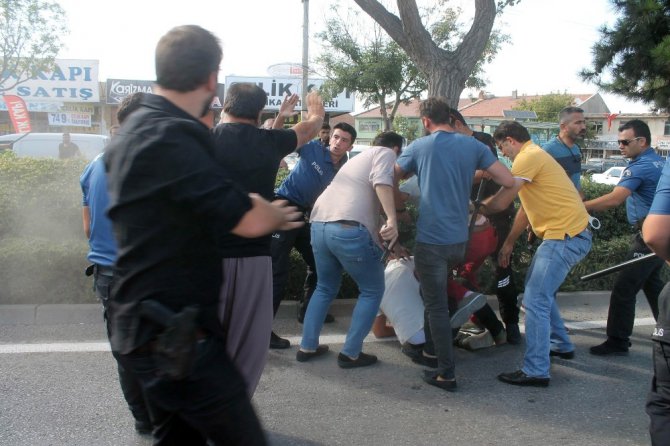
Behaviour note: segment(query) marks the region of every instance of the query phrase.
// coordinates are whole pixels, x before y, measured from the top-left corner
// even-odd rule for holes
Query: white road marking
[[[86,352],[110,352],[110,346],[108,342],[59,342],[57,343],[32,343],[10,344],[0,344],[0,354],[52,353],[64,353],[73,352],[77,353]],[[566,327],[571,330],[577,330],[600,329],[606,327],[607,320],[596,320],[592,321],[566,322]],[[332,334],[320,336],[320,343],[325,344],[343,344],[346,338],[346,334]],[[656,321],[652,318],[641,318],[635,320],[634,326],[654,326]],[[365,338],[364,342],[368,343],[373,342],[384,342],[395,341],[396,337],[377,339],[371,333]],[[302,336],[292,336],[286,338],[295,346],[299,345]],[[525,331],[522,324],[521,331]]]

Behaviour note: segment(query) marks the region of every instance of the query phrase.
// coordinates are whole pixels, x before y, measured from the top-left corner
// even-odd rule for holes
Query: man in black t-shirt
[[[325,112],[321,97],[314,91],[307,96],[307,118],[289,129],[281,128],[285,118],[291,115],[299,97],[294,94],[284,99],[273,129],[258,128],[261,114],[266,103],[267,95],[260,87],[251,83],[235,83],[228,89],[223,107],[222,123],[213,130],[215,150],[214,156],[232,178],[250,192],[254,192],[269,200],[273,197],[276,177],[280,162],[284,157],[315,137],[322,123]],[[226,331],[226,348],[233,361],[245,379],[249,395],[253,395],[263,370],[267,357],[268,343],[280,338],[272,333],[273,310],[272,301],[272,276],[271,235],[253,239],[241,238],[229,233],[223,237],[223,285],[221,290],[219,315]]]
[[[519,320],[519,309],[517,305],[517,299],[518,291],[515,284],[511,264],[504,268],[497,264],[498,252],[510,231],[515,213],[514,203],[511,203],[506,210],[488,217],[498,236],[498,246],[490,258],[496,263],[496,293],[499,303],[499,308],[506,330],[506,341],[511,344],[518,344],[522,341],[518,324]],[[457,132],[471,136],[488,146],[493,154],[497,156],[496,146],[493,137],[487,133],[474,131],[469,128],[460,112],[453,110],[452,115],[454,119],[454,128]],[[484,171],[478,171],[475,176],[471,193],[471,200],[476,201],[478,198],[482,200],[493,195],[500,189],[499,185],[489,179],[484,179]],[[479,188],[482,181],[485,181],[481,194],[479,194]]]
[[[125,367],[130,368],[141,382],[154,423],[154,444],[223,445],[266,445],[261,427],[246,392],[244,381],[226,353],[221,325],[217,317],[218,297],[221,281],[221,251],[217,242],[222,234],[230,231],[239,236],[258,237],[279,228],[299,227],[301,223],[288,221],[300,217],[293,209],[270,203],[255,194],[249,194],[233,183],[212,157],[213,147],[209,129],[197,119],[208,111],[217,86],[217,76],[222,55],[218,40],[209,32],[195,25],[176,27],[162,37],[156,48],[156,94],[146,94],[137,111],[128,118],[105,152],[110,204],[108,212],[118,244],[118,256],[114,272],[117,281],[112,292],[110,311],[112,330],[111,344]],[[183,350],[175,348],[175,340],[183,343]]]

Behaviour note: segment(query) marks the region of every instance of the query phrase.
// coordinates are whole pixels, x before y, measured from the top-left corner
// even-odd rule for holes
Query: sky
[[[99,59],[99,78],[102,82],[108,78],[147,80],[155,79],[153,60],[155,44],[172,27],[185,24],[197,24],[211,31],[221,39],[224,53],[220,76],[221,83],[227,75],[250,76],[267,76],[267,68],[273,64],[289,62],[299,63],[302,59],[303,0],[191,0],[180,3],[154,0],[57,0],[66,11],[70,33],[62,38],[66,46],[58,56],[64,59]],[[580,69],[588,67],[591,61],[591,47],[599,38],[598,28],[605,23],[613,23],[616,14],[608,0],[523,0],[518,4],[507,9],[496,20],[496,26],[511,37],[511,42],[503,47],[494,61],[485,68],[488,85],[485,90],[497,96],[510,96],[515,89],[521,95],[546,94],[552,92],[582,94],[598,92],[596,86],[582,82],[578,75]],[[334,0],[309,0],[310,61],[323,49],[314,34],[322,28]],[[612,112],[646,112],[649,107],[644,104],[630,102],[621,97],[600,92]],[[466,20],[473,8],[474,0],[451,0],[452,4],[463,7]],[[349,6],[358,9],[353,0],[340,0],[339,5],[343,8]],[[464,96],[478,93],[464,91]]]

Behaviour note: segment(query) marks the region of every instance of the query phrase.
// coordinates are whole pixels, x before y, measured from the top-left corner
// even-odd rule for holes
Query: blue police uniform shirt
[[[648,214],[670,215],[670,156],[666,161],[659,180],[654,198]]]
[[[82,206],[89,206],[90,216],[90,231],[88,260],[93,263],[104,266],[113,266],[116,260],[117,252],[117,246],[113,234],[111,222],[105,213],[109,202],[103,157],[101,153],[92,162],[87,165],[80,178],[80,183],[83,194]]]
[[[313,140],[301,147],[298,152],[299,161],[291,172],[276,191],[276,195],[283,197],[300,206],[307,209],[311,208],[318,197],[332,181],[337,171],[336,167],[332,161],[328,147],[323,146],[320,140]],[[340,162],[340,166],[347,160],[345,155]]]
[[[581,185],[580,181],[581,173],[581,151],[579,145],[575,144],[570,148],[560,140],[557,136],[552,139],[543,145],[542,148],[552,156],[561,166],[566,172],[577,189],[577,190],[581,190]]]
[[[635,158],[631,160],[624,171],[620,180],[617,186],[624,187],[630,190],[631,194],[626,200],[626,207],[627,217],[630,224],[635,225],[645,218],[650,209],[661,173],[665,161],[650,147]]]
[[[438,131],[416,140],[405,149],[396,162],[404,172],[417,174],[420,193],[416,241],[429,244],[448,245],[466,242],[468,238],[468,218],[469,200],[473,177],[475,170],[489,168],[497,159],[488,147],[470,136],[444,131]]]

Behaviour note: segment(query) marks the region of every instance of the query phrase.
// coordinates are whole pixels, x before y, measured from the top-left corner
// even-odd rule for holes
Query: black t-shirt
[[[258,193],[267,200],[273,200],[275,181],[281,159],[296,149],[297,143],[297,136],[294,130],[286,129],[260,129],[250,124],[238,123],[225,123],[217,126],[213,131],[214,145],[214,157],[232,179],[250,192]],[[222,236],[221,245],[224,258],[238,258],[270,255],[271,235],[261,237],[253,239],[243,238],[229,233]]]
[[[221,335],[221,327],[217,317],[219,291],[222,279],[221,252],[217,242],[222,233],[231,230],[252,206],[247,193],[233,184],[213,158],[211,135],[204,125],[164,98],[156,95],[146,95],[140,108],[130,116],[106,150],[105,158],[110,196],[109,216],[112,221],[119,249],[115,272],[118,278],[111,300],[112,348],[126,354],[155,337],[163,328],[139,315],[138,302],[153,298],[176,312],[189,305],[196,305],[200,308],[199,321],[201,328],[215,335]]]

